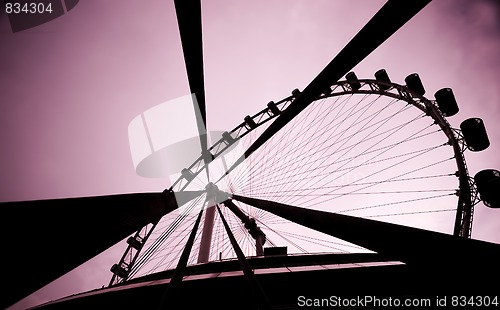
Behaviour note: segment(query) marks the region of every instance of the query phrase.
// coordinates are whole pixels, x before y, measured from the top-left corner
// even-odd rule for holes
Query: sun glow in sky
[[[5,12],[0,15],[0,201],[11,201],[160,191],[171,186],[168,178],[153,179],[140,177],[135,173],[128,140],[128,126],[135,117],[160,104],[189,94],[173,2],[161,0],[143,2],[118,0],[84,0],[65,15],[43,25],[12,34]],[[208,129],[225,131],[235,127],[247,115],[252,115],[264,108],[269,101],[284,98],[295,88],[303,89],[382,6],[385,1],[308,1],[304,0],[246,1],[215,0],[202,2],[206,98]],[[407,74],[418,72],[430,98],[442,87],[452,87],[461,111],[448,120],[457,129],[462,120],[472,117],[483,118],[491,144],[490,148],[480,153],[466,152],[467,165],[471,175],[483,169],[500,169],[500,90],[498,83],[500,68],[500,7],[496,1],[435,0],[354,69],[359,78],[372,78],[375,71],[385,67],[393,82],[403,84]],[[107,285],[111,275],[108,268],[118,261],[124,249],[124,243],[118,244],[10,308],[21,309],[71,294]],[[481,204],[475,208],[473,238],[500,243],[500,213]]]

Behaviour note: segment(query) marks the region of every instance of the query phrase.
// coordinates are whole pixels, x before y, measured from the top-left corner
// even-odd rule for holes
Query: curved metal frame
[[[435,100],[430,100],[420,95],[403,85],[370,79],[357,80],[361,84],[356,87],[351,86],[352,81],[340,81],[332,85],[315,100],[350,94],[379,94],[401,100],[413,105],[432,118],[446,135],[453,150],[457,168],[456,174],[459,179],[458,203],[454,229],[454,235],[465,238],[471,238],[473,212],[474,206],[478,201],[474,181],[470,178],[463,153],[465,149],[463,145],[463,140],[459,129],[452,128],[439,109]],[[297,93],[275,103],[271,102],[277,109],[267,107],[244,121],[229,132],[230,139],[221,138],[208,149],[214,160],[236,142],[252,131],[279,115],[295,100]],[[185,190],[190,183],[203,171],[210,162],[206,163],[207,154],[203,154],[187,168],[191,177],[181,175],[168,190],[177,192]],[[135,256],[130,252],[135,250],[129,245],[118,265],[131,268],[140,253],[140,249],[135,251]],[[114,274],[110,285],[126,281],[126,277],[119,279]],[[152,226],[142,240],[144,244],[156,225]],[[132,258],[126,262],[127,257]]]

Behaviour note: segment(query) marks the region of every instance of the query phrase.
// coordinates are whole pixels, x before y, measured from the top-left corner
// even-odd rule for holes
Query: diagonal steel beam
[[[206,114],[206,104],[205,99],[204,76],[203,51],[201,4],[200,0],[175,0],[174,2],[181,40],[188,79],[191,93],[196,95],[193,103],[195,106],[195,111],[199,110],[200,114],[196,113],[196,119],[202,152],[205,153],[207,149]],[[208,156],[204,156],[204,161],[207,165],[211,160]],[[207,177],[208,175],[208,165],[207,167]]]
[[[185,272],[191,252],[201,219],[203,212],[203,207],[199,213],[189,237],[177,265],[173,275],[169,283],[166,291],[162,298],[158,309],[167,309],[171,306],[177,307],[179,302],[178,297],[178,293],[180,289]]]
[[[142,193],[87,197],[0,203],[0,234],[3,238],[2,245],[5,250],[0,257],[0,265],[4,267],[1,277],[10,284],[5,286],[0,298],[0,308],[5,308],[68,272],[122,240],[142,227],[157,220],[164,215],[202,194],[204,191],[174,193],[170,190],[162,193]]]
[[[389,0],[355,36],[323,70],[319,74],[275,121],[265,130],[233,165],[227,170],[226,174],[228,174],[235,168],[294,118],[309,105],[330,86],[336,82],[344,75],[358,64],[414,16],[432,0],[415,0],[409,1],[393,0]]]
[[[383,255],[396,258],[409,265],[426,269],[452,273],[467,266],[468,274],[478,270],[492,272],[500,272],[498,264],[500,257],[500,245],[482,241],[464,238],[426,230],[361,218],[293,206],[265,200],[246,197],[232,194],[232,198],[249,205],[272,213],[288,220],[335,237],[358,245]]]
[[[243,211],[239,208],[230,200],[226,200],[222,203],[237,216],[243,223],[245,227],[256,242],[256,256],[263,256],[264,254],[263,246],[266,240],[266,235],[262,231],[257,225],[255,219],[252,219],[243,213]]]
[[[216,205],[220,217],[222,221],[231,243],[236,254],[243,271],[251,292],[253,298],[249,300],[249,304],[255,304],[258,308],[256,309],[271,309],[270,303],[262,288],[256,278],[250,266],[229,227],[218,205]]]

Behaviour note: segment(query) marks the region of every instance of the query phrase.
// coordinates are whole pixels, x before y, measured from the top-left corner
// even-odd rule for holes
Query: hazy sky
[[[0,14],[0,201],[27,200],[163,190],[169,186],[167,179],[144,179],[135,174],[128,143],[127,126],[133,118],[157,104],[189,94],[173,1],[84,0],[67,14],[41,26],[12,34],[5,13]],[[288,96],[293,88],[303,89],[377,11],[385,1],[305,0],[246,1],[212,0],[202,3],[206,94],[208,127],[213,130],[227,130],[240,123],[245,115],[251,115],[264,108],[267,102]],[[482,153],[465,153],[470,175],[487,168],[500,169],[500,88],[498,84],[500,67],[500,4],[494,0],[435,0],[392,37],[354,69],[359,78],[372,78],[375,71],[384,67],[394,82],[403,84],[407,74],[418,72],[430,98],[439,88],[452,87],[461,111],[448,120],[457,129],[462,120],[472,117],[483,118],[492,146]],[[110,277],[109,267],[119,260],[124,245],[120,245],[109,251],[115,255],[102,255],[31,296],[11,309],[18,309],[77,292],[107,285]],[[480,203],[475,210],[473,238],[500,243],[500,210],[487,209]]]

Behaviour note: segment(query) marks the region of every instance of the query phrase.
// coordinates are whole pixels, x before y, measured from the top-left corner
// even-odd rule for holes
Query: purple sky
[[[35,28],[12,34],[5,14],[0,15],[0,186],[0,201],[27,200],[163,190],[169,186],[167,179],[146,179],[135,174],[130,154],[127,132],[128,124],[135,116],[160,103],[189,94],[176,20],[172,1],[152,0],[146,3],[118,0],[84,0],[68,14]],[[385,1],[337,1],[325,0],[231,1],[213,0],[203,3],[205,76],[208,127],[213,130],[228,130],[241,122],[244,116],[261,110],[268,101],[287,97],[294,88],[303,89],[377,11]],[[496,1],[439,0],[430,4],[396,34],[354,69],[359,78],[372,78],[375,71],[384,67],[394,82],[403,84],[407,74],[418,72],[430,98],[440,88],[449,87],[453,89],[461,110],[449,120],[456,129],[465,118],[479,117],[484,120],[492,146],[482,153],[465,154],[471,175],[485,168],[500,168],[500,88],[498,84],[500,68],[500,7]],[[77,292],[107,285],[110,277],[109,267],[119,259],[123,246],[119,245],[31,296],[11,309],[18,309]],[[473,238],[500,243],[500,211],[488,209],[479,203],[475,212]]]

